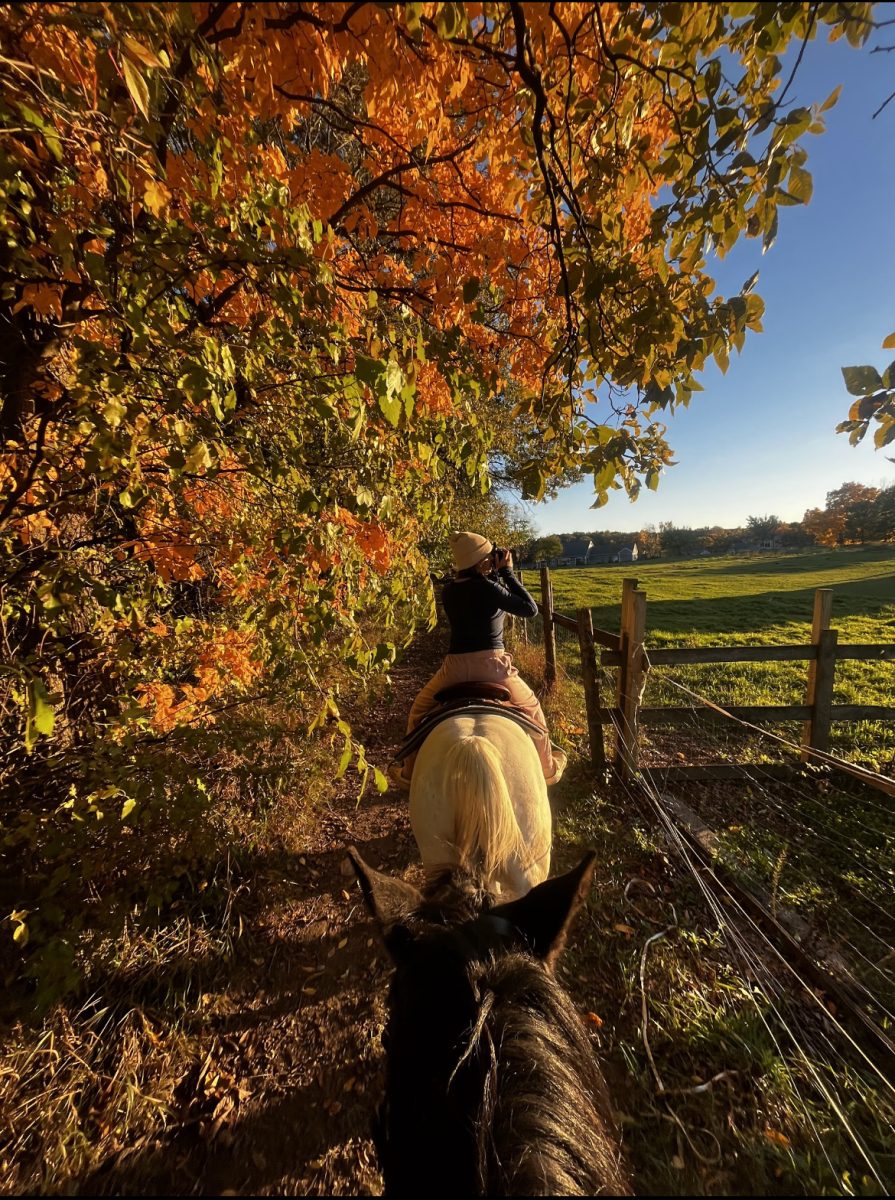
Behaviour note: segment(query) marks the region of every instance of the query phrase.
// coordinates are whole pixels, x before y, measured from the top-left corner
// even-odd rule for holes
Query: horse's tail
[[[529,865],[528,849],[517,821],[498,754],[486,738],[474,735],[464,735],[449,748],[444,761],[444,783],[446,797],[454,814],[454,840],[461,865],[470,870],[482,869],[486,880],[515,858],[524,869]]]

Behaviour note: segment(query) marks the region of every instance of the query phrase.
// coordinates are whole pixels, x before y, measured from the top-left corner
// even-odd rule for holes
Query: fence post
[[[518,622],[518,627],[515,632],[520,644],[524,645],[528,645],[528,633],[527,622],[523,619]],[[524,586],[524,573],[520,570],[518,575],[519,582]]]
[[[802,742],[804,746],[823,751],[828,751],[831,723],[838,631],[830,628],[833,594],[832,589],[816,589],[815,594],[812,629],[812,643],[817,649],[817,659],[809,663],[806,703],[812,710],[811,716],[803,728]],[[805,762],[812,762],[813,756],[804,750],[800,758]]]
[[[598,770],[605,770],[606,760],[600,712],[600,691],[597,656],[593,633],[592,615],[589,607],[577,609],[577,620],[590,749],[591,765]]]
[[[622,664],[619,675],[618,702],[620,713],[617,740],[617,765],[623,778],[628,778],[638,768],[638,713],[643,671],[643,645],[645,630],[646,593],[638,591],[636,579],[625,579],[623,583],[622,612]]]
[[[621,717],[624,707],[628,661],[627,648],[629,621],[629,613],[631,604],[630,597],[637,587],[637,579],[623,579],[622,595],[620,607],[620,645],[621,661],[618,671],[615,701],[615,706],[620,716],[615,732],[615,744],[614,761],[619,771],[625,758],[625,741],[623,729],[623,721]]]
[[[553,595],[549,569],[545,563],[540,569],[543,626],[545,653],[545,669],[544,676],[546,689],[551,689],[555,684],[557,675],[556,660],[555,628],[553,620]]]

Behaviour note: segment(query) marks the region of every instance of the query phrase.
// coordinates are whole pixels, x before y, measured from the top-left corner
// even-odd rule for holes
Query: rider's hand
[[[513,566],[512,552],[508,549],[498,562],[498,570],[506,568],[507,569],[512,570]]]

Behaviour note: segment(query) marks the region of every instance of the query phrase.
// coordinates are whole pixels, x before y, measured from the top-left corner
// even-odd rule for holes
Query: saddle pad
[[[457,715],[472,716],[497,714],[513,721],[529,734],[544,734],[545,730],[518,710],[499,702],[461,700],[446,705],[427,716],[404,740],[394,755],[394,761],[400,762],[419,748],[434,728],[446,719]]]

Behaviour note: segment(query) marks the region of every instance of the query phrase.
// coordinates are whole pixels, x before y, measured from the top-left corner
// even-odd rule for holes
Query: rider
[[[439,670],[418,694],[409,714],[407,732],[411,733],[427,714],[438,707],[436,694],[450,685],[469,682],[487,682],[502,685],[510,692],[510,702],[543,730],[543,734],[532,736],[547,783],[554,784],[561,778],[567,759],[564,752],[551,744],[544,715],[536,696],[520,676],[503,644],[504,617],[508,613],[527,619],[537,615],[537,603],[513,574],[512,553],[508,550],[494,550],[492,543],[480,535],[466,531],[451,534],[451,541],[455,571],[453,576],[444,586],[442,596],[451,631],[449,650]],[[401,786],[408,787],[414,759],[409,757],[401,771],[392,771],[392,779]]]

